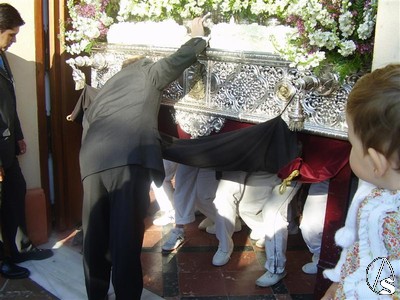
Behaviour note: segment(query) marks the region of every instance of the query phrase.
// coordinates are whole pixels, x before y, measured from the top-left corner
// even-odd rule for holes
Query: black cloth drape
[[[270,120],[250,127],[238,129],[229,132],[202,137],[195,139],[178,139],[161,133],[163,146],[163,158],[187,165],[203,168],[210,168],[220,171],[243,171],[247,172],[266,171],[272,173],[276,173],[300,154],[297,137],[297,133],[290,130],[280,115]],[[71,121],[81,123],[83,114],[97,94],[98,90],[88,85],[86,85],[73,111],[68,118]]]
[[[88,108],[99,92],[100,90],[93,87],[89,85],[85,84],[84,89],[83,89],[79,98],[73,110],[70,115],[67,116],[67,120],[82,124],[83,117],[84,113],[86,110]]]
[[[166,135],[162,135],[163,141],[163,158],[187,165],[203,168],[210,168],[220,171],[243,171],[247,172],[264,171],[272,173],[277,173],[284,166],[299,155],[299,149],[296,132],[290,131],[284,120],[279,116],[267,121],[253,126],[219,134],[203,137],[196,139],[177,139]]]

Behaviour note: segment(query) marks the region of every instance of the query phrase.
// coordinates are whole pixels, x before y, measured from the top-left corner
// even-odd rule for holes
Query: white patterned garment
[[[339,288],[335,295],[335,299],[392,299],[392,295],[379,295],[371,290],[367,283],[373,285],[376,278],[387,278],[392,275],[396,276],[394,285],[398,286],[400,271],[400,254],[398,245],[400,242],[400,233],[398,229],[400,226],[400,191],[389,191],[384,189],[380,189],[368,183],[362,182],[350,206],[346,220],[345,226],[337,231],[335,238],[336,243],[343,248],[339,262],[334,269],[324,271],[324,276],[335,282],[339,282]],[[381,257],[388,258],[393,269],[394,275],[389,268],[379,268],[369,267],[374,260]],[[396,290],[395,294],[398,297],[400,291]],[[377,288],[378,292],[383,289]]]

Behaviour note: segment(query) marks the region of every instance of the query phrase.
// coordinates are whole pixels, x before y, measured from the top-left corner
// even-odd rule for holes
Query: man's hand
[[[203,22],[203,18],[199,17],[197,17],[192,20],[191,29],[191,36],[194,37],[204,36],[204,29]]]
[[[5,173],[3,167],[0,167],[0,181],[1,183],[4,179]]]
[[[20,140],[18,141],[17,141],[19,148],[20,152],[18,153],[21,155],[26,153],[26,144],[24,140]]]

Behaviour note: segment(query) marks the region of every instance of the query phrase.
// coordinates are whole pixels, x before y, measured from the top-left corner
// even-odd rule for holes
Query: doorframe
[[[37,106],[38,128],[39,151],[41,186],[45,194],[47,206],[46,212],[48,228],[51,228],[52,224],[52,218],[50,200],[49,169],[48,159],[49,155],[48,130],[46,110],[45,88],[45,74],[47,66],[46,55],[46,41],[49,39],[43,27],[44,21],[43,12],[44,14],[44,1],[48,0],[42,0],[40,1],[35,1],[34,8],[35,47],[36,51],[35,55],[36,71],[36,86]]]
[[[41,177],[42,186],[47,199],[52,201],[48,201],[47,214],[49,224],[59,230],[71,229],[79,224],[81,220],[82,198],[82,189],[80,179],[78,156],[80,144],[81,127],[76,124],[71,124],[65,118],[72,110],[79,96],[79,92],[75,91],[70,66],[65,63],[69,56],[65,50],[60,35],[63,29],[60,24],[65,23],[68,15],[66,5],[66,0],[35,0],[36,65],[37,95],[39,142]],[[48,27],[45,31],[43,12],[47,13],[48,21]],[[47,102],[51,105],[46,105],[46,95],[50,98]]]

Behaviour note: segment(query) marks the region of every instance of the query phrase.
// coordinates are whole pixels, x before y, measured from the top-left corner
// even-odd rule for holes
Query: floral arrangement
[[[228,20],[233,18],[238,22],[242,21],[263,23],[271,17],[277,18],[281,24],[288,25],[296,28],[295,33],[288,36],[284,46],[276,43],[276,52],[300,69],[317,69],[329,63],[341,77],[363,70],[368,70],[371,66],[375,24],[378,0],[228,0],[88,0],[68,0],[67,4],[70,17],[64,34],[67,53],[78,55],[82,52],[90,53],[92,47],[95,42],[105,41],[107,30],[113,23],[131,21],[136,22],[149,20],[154,21],[173,19],[179,23],[211,11],[214,23]]]
[[[329,63],[342,78],[351,73],[369,70],[371,66],[378,0],[305,0],[293,1],[289,0],[283,1],[275,0],[275,4],[260,6],[259,12],[266,12],[271,13],[275,11],[284,22],[297,28],[297,32],[288,38],[286,47],[277,48],[277,52],[300,69],[318,68]]]
[[[105,41],[107,32],[110,25],[114,23],[116,14],[118,10],[118,4],[119,0],[67,0],[67,6],[70,17],[64,25],[69,29],[64,31],[62,35],[65,41],[66,51],[71,54],[79,54],[83,52],[90,53],[92,47],[95,42]]]

